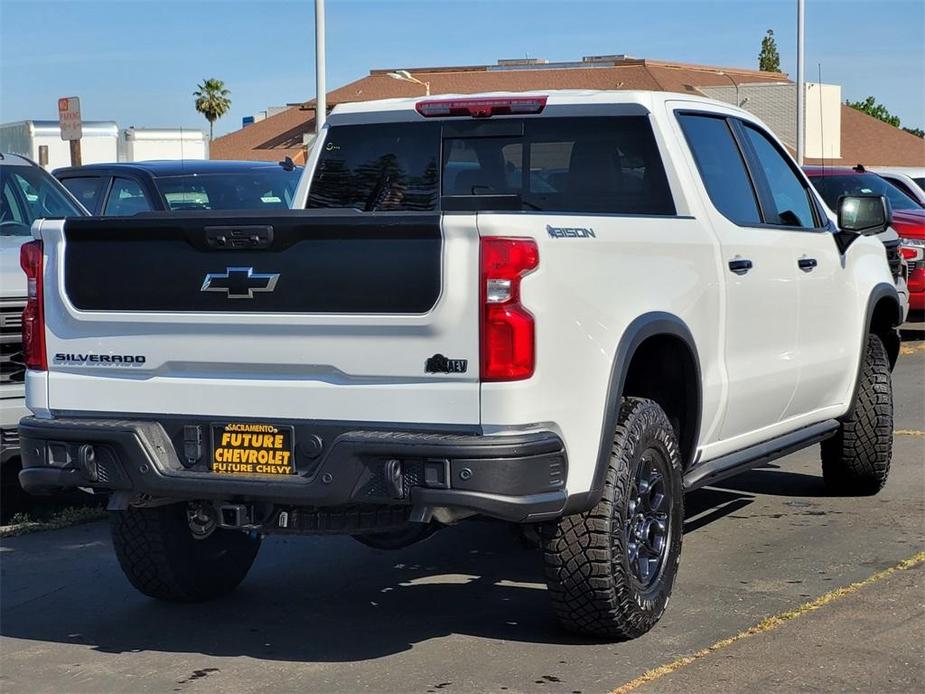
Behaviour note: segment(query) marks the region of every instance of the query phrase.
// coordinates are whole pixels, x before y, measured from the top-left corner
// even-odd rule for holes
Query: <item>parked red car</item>
[[[909,307],[911,311],[925,311],[925,237],[925,208],[876,173],[868,172],[860,165],[854,168],[809,166],[803,169],[830,209],[836,209],[838,198],[844,195],[871,193],[885,195],[890,202],[893,212],[893,227],[902,240],[902,254],[908,266]]]

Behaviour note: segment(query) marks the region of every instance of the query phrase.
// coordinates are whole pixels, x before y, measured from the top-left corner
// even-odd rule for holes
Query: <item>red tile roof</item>
[[[622,59],[612,65],[580,67],[532,66],[528,69],[493,69],[488,66],[474,66],[408,69],[414,77],[430,84],[431,94],[501,91],[530,91],[554,89],[607,89],[648,90],[699,93],[697,87],[766,82],[789,82],[787,74],[732,68],[696,65],[643,59]],[[314,102],[310,101],[213,140],[211,158],[278,161],[288,155],[297,161],[305,156],[301,135],[314,131]],[[896,165],[925,165],[925,141],[847,107],[842,107],[842,159],[833,163]],[[390,70],[373,70],[369,75],[329,92],[327,97],[329,108],[338,103],[401,97],[423,96],[423,86],[389,77]]]
[[[843,104],[841,110],[841,159],[831,160],[807,159],[805,163],[847,166],[853,166],[860,163],[866,166],[925,166],[925,139],[913,135]]]

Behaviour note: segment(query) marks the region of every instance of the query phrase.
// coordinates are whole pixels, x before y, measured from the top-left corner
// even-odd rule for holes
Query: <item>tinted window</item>
[[[761,222],[757,200],[742,157],[726,119],[688,114],[678,117],[709,196],[716,208],[729,219],[740,224],[756,224]]]
[[[872,173],[856,173],[846,174],[836,173],[821,175],[810,175],[810,179],[831,210],[836,210],[838,198],[844,195],[871,194],[885,195],[890,202],[893,209],[905,210],[922,208],[919,204],[881,177]]]
[[[62,179],[61,182],[78,200],[89,211],[94,214],[98,212],[105,185],[108,181],[108,177],[92,176],[94,177],[75,177]]]
[[[48,173],[36,166],[0,166],[0,235],[27,236],[31,234],[31,225],[34,220],[40,218],[61,218],[71,216],[81,216],[85,214],[61,189],[57,181]]]
[[[238,173],[215,174],[163,177],[155,179],[155,184],[170,210],[268,209],[286,209],[290,207],[301,172],[299,168],[289,171],[278,167]]]
[[[519,195],[524,209],[558,212],[672,215],[675,211],[667,180],[648,119],[644,117],[525,119],[523,137],[453,137],[444,141],[443,195],[454,196],[492,195]]]
[[[335,126],[329,131],[311,183],[307,208],[353,208],[364,211],[427,211],[436,209],[438,196],[438,162],[440,147],[440,125],[436,123],[402,123],[388,124]]]
[[[151,210],[151,207],[138,183],[133,180],[118,177],[114,179],[104,212],[105,216],[128,216]]]
[[[807,190],[789,163],[765,134],[748,124],[742,124],[746,137],[753,148],[758,165],[756,176],[763,175],[771,199],[765,202],[765,222],[770,224],[811,228],[817,226]]]
[[[925,177],[914,177],[913,179],[925,192]]]
[[[910,198],[914,200],[916,196],[907,184],[903,180],[896,178],[888,176],[883,176],[888,182]]]

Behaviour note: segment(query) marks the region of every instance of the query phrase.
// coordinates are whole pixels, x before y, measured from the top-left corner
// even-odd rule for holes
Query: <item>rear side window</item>
[[[755,192],[748,175],[742,155],[726,120],[720,117],[680,114],[679,120],[710,198],[714,205],[725,217],[739,224],[760,224],[761,220]]]
[[[87,177],[73,177],[61,179],[61,182],[84,206],[92,214],[98,213],[104,191],[105,184],[108,182],[108,177],[94,176]]]
[[[522,137],[455,137],[444,140],[443,196],[507,195],[519,196],[524,209],[551,212],[674,215],[675,208],[661,159],[649,121],[645,116],[547,118],[525,119]]]
[[[436,209],[439,195],[438,168],[440,145],[440,127],[437,122],[335,126],[331,128],[313,176],[307,203],[307,208],[352,208],[362,211],[428,211]]]
[[[115,177],[106,205],[104,213],[105,216],[129,216],[143,212],[150,211],[151,207],[138,183],[129,179]]]

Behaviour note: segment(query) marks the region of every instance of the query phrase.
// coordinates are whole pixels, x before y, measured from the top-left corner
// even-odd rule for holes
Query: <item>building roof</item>
[[[709,87],[791,83],[786,74],[736,68],[700,65],[613,56],[587,57],[580,62],[547,64],[531,61],[506,61],[498,65],[404,68],[418,80],[429,83],[431,96],[502,91],[523,92],[559,89],[646,90],[684,93],[703,96],[698,87]],[[314,101],[308,101],[216,139],[209,150],[214,159],[277,161],[288,155],[298,163],[304,163],[303,134],[314,133]],[[830,163],[846,165],[861,163],[873,165],[915,166],[925,164],[925,141],[844,105],[842,109],[842,159]],[[392,69],[374,69],[369,75],[329,92],[326,99],[330,108],[342,103],[401,97],[424,97],[423,85],[391,78]]]
[[[649,60],[624,58],[605,62],[522,66],[526,69],[493,66],[431,67],[406,69],[417,79],[430,83],[431,95],[511,91],[517,92],[556,89],[621,89],[667,91],[697,94],[696,86],[744,83],[788,81],[787,74],[732,68],[719,68]],[[298,162],[303,155],[303,134],[314,132],[314,101],[311,100],[216,139],[211,144],[210,153],[213,158],[273,161],[289,156]],[[340,103],[402,97],[423,97],[423,86],[389,77],[390,69],[375,69],[367,76],[327,93],[328,108]]]
[[[841,159],[806,159],[806,164],[820,164],[846,166],[861,164],[867,167],[880,165],[887,166],[925,166],[925,140],[848,106],[843,104],[841,108]]]

